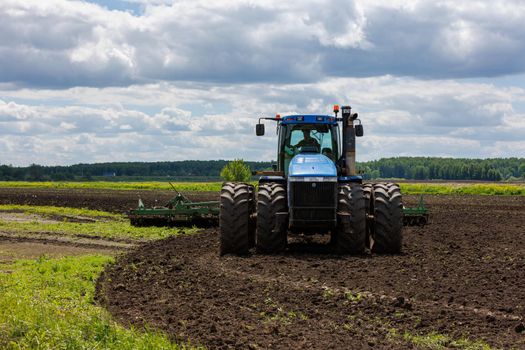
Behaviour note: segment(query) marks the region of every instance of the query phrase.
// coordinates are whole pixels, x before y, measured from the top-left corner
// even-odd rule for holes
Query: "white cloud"
[[[57,0],[4,0],[0,9],[0,82],[21,86],[62,87],[85,86],[122,86],[163,81],[248,82],[314,82],[328,77],[375,76],[385,75],[442,78],[492,76],[517,73],[525,71],[525,27],[521,24],[525,13],[525,4],[519,1],[469,1],[467,6],[456,1],[392,1],[341,0],[296,2],[236,0],[220,1],[191,0],[167,1],[139,1],[145,9],[141,15],[107,9],[89,2]]]
[[[68,164],[77,162],[232,158],[241,157],[252,160],[269,160],[276,157],[276,136],[269,124],[265,138],[255,138],[253,129],[258,117],[294,113],[329,113],[332,103],[350,103],[362,117],[366,135],[358,143],[359,160],[400,155],[457,156],[472,157],[523,156],[525,145],[525,91],[520,87],[505,86],[454,79],[465,77],[491,77],[525,72],[525,28],[522,23],[525,16],[525,3],[517,0],[467,1],[338,0],[297,2],[238,0],[129,0],[138,11],[117,11],[84,1],[46,0],[3,0],[0,12],[0,164]],[[522,85],[523,75],[515,75]]]
[[[365,128],[365,136],[358,141],[358,160],[366,160],[389,156],[412,155],[469,157],[517,156],[523,147],[525,131],[524,89],[497,87],[489,84],[461,83],[454,81],[434,81],[430,84],[426,81],[385,76],[377,78],[345,79],[327,79],[318,84],[249,84],[230,86],[207,84],[194,85],[161,83],[143,86],[137,85],[124,88],[74,88],[66,90],[38,90],[28,89],[2,92],[4,101],[0,101],[0,132],[5,146],[17,151],[3,154],[0,163],[27,164],[34,162],[49,164],[103,161],[208,159],[241,157],[252,160],[276,159],[276,137],[273,125],[267,122],[267,136],[259,138],[254,135],[254,127],[258,117],[292,113],[316,113],[329,114],[332,104],[349,102],[360,115]],[[58,105],[45,105],[51,101],[61,101]],[[147,111],[154,106],[159,107],[157,111]],[[17,100],[32,101],[29,105]]]

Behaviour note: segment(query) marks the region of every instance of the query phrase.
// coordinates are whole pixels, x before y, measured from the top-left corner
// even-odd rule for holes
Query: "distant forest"
[[[47,166],[33,165],[26,167],[16,167],[8,165],[0,165],[0,181],[25,181],[102,180],[115,181],[152,180],[195,181],[218,180],[220,171],[229,162],[224,160],[205,161],[136,162],[122,162],[87,164],[79,164],[68,166]],[[366,179],[391,178],[421,180],[431,180],[435,179],[450,180],[510,181],[515,180],[525,180],[525,158],[464,159],[450,158],[415,157],[396,157],[358,163],[358,168]],[[253,162],[247,161],[246,164],[253,170],[266,170],[271,169],[272,162]]]

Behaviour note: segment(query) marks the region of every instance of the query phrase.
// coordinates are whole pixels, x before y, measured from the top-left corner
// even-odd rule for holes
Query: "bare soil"
[[[44,255],[54,258],[59,257],[79,255],[94,254],[101,252],[101,247],[88,247],[80,245],[68,244],[59,244],[47,241],[42,243],[28,240],[4,240],[0,237],[0,263],[9,262],[19,259],[34,259]],[[115,248],[103,250],[105,254],[111,254],[117,251]]]
[[[0,263],[12,262],[18,259],[34,259],[45,255],[52,258],[68,256],[95,254],[99,253],[107,255],[113,255],[126,250],[139,242],[127,242],[94,237],[67,236],[53,233],[43,232],[20,233],[4,232],[0,230]]]
[[[271,348],[358,349],[406,349],[416,347],[409,337],[442,334],[455,339],[485,342],[494,347],[525,349],[525,197],[499,196],[425,196],[432,210],[431,225],[406,228],[402,254],[390,256],[367,255],[359,256],[334,256],[328,247],[315,241],[293,243],[285,254],[275,256],[253,255],[245,257],[218,257],[218,232],[215,227],[195,236],[174,237],[140,246],[119,257],[116,263],[107,269],[98,282],[97,298],[120,322],[137,326],[149,325],[164,330],[174,339],[206,346],[212,349],[242,348],[263,349]],[[444,342],[446,348],[456,347],[453,343]],[[414,202],[416,197],[407,197],[407,202]]]
[[[56,220],[47,218],[40,215],[32,214],[17,212],[0,212],[0,220],[10,222],[16,222],[20,223],[25,222],[34,222],[32,221],[43,223],[57,223],[60,221]]]
[[[122,213],[130,209],[135,209],[138,204],[138,199],[141,198],[146,206],[159,206],[165,204],[177,194],[173,191],[130,190],[78,189],[57,189],[11,188],[0,188],[0,204],[46,205],[101,210],[118,213]],[[219,200],[219,194],[216,192],[189,192],[184,194],[193,201]]]
[[[406,228],[402,254],[395,256],[362,255],[344,257],[333,255],[321,238],[308,241],[294,240],[285,254],[276,256],[218,257],[218,228],[211,228],[198,235],[171,238],[134,247],[103,274],[97,284],[97,299],[122,323],[141,327],[147,325],[164,330],[175,340],[204,345],[212,349],[233,348],[403,349],[414,348],[409,336],[443,334],[453,339],[482,341],[499,348],[525,349],[525,197],[453,196],[425,196],[432,211],[431,226]],[[139,197],[148,205],[163,204],[175,195],[172,191],[153,191],[30,189],[1,188],[0,204],[50,205],[96,209],[121,213],[136,206]],[[134,243],[83,237],[72,239],[41,232],[16,236],[0,233],[0,261],[37,257],[43,254],[58,256],[99,252],[113,253],[129,249]],[[194,201],[219,199],[216,192],[187,194]],[[7,213],[11,220],[27,220],[17,213]],[[416,203],[417,197],[405,196],[405,202],[409,205]],[[444,347],[453,348],[455,344],[445,342]]]
[[[69,236],[46,232],[16,233],[2,231],[0,226],[0,262],[13,261],[17,259],[30,259],[45,255],[52,257],[101,253],[106,254],[116,254],[131,247],[140,242],[136,240],[116,239],[110,239],[101,237],[83,236]],[[111,211],[121,213],[136,205],[139,195],[153,201],[158,197],[160,201],[174,194],[172,193],[145,194],[126,191],[120,191],[116,194],[110,191],[47,189],[0,188],[0,204],[50,205],[55,206],[85,208]],[[94,218],[79,216],[45,216],[14,211],[0,212],[0,220],[10,222],[22,222],[57,223],[66,220],[70,222],[86,223],[95,221]],[[98,218],[95,220],[109,220],[106,218]]]

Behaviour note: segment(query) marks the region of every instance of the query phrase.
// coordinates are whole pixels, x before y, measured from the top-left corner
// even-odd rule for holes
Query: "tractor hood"
[[[337,170],[332,160],[322,154],[312,153],[303,153],[295,156],[290,162],[288,175],[291,177],[337,177]]]

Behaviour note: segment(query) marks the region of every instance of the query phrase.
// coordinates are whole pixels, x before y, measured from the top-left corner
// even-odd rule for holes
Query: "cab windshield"
[[[320,153],[326,156],[334,162],[338,159],[337,125],[319,124],[288,124],[286,125],[281,125],[279,138],[280,150],[278,155],[279,161],[279,167],[287,173],[289,163],[294,156],[300,153]]]

